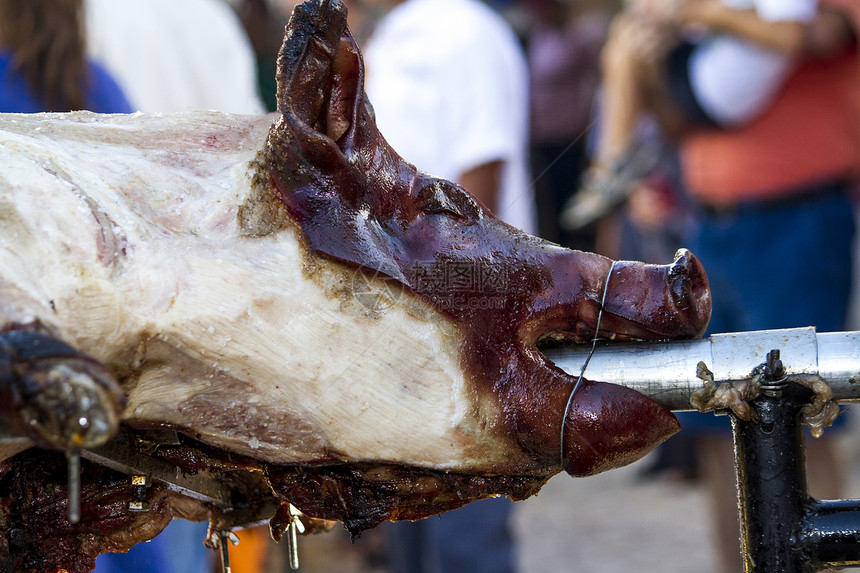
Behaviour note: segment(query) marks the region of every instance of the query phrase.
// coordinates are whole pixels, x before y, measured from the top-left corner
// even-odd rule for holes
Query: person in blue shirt
[[[102,113],[130,113],[132,109],[122,90],[104,68],[86,58],[82,0],[0,0],[0,112],[12,113],[59,112],[86,110]]]

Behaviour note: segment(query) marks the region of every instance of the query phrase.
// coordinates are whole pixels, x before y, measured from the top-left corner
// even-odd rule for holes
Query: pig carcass
[[[198,112],[167,115],[100,116],[86,113],[0,117],[0,388],[6,433],[21,438],[0,448],[0,569],[22,571],[88,571],[99,552],[124,550],[155,535],[174,517],[219,521],[222,510],[155,483],[145,491],[148,512],[131,512],[128,502],[135,493],[126,476],[98,465],[84,464],[80,522],[68,521],[64,451],[97,447],[118,433],[171,429],[180,439],[147,452],[187,473],[204,475],[239,488],[247,505],[271,498],[282,504],[271,523],[276,536],[285,526],[289,502],[309,516],[342,521],[353,533],[387,520],[420,519],[490,495],[527,498],[559,470],[585,476],[633,462],[679,429],[673,414],[632,390],[599,381],[577,380],[558,369],[537,350],[541,343],[586,343],[596,336],[618,340],[687,338],[701,335],[709,319],[710,297],[704,270],[688,251],[666,266],[621,262],[565,249],[526,234],[499,221],[459,186],[428,175],[402,160],[377,131],[363,88],[363,64],[340,1],[308,1],[291,18],[279,60],[279,115],[257,117]]]

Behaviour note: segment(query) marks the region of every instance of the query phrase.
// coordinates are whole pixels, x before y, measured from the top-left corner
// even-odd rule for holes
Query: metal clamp
[[[146,512],[150,510],[150,505],[146,500],[146,493],[148,488],[151,483],[148,476],[136,474],[131,476],[132,492],[132,499],[129,503],[129,510],[133,512]]]

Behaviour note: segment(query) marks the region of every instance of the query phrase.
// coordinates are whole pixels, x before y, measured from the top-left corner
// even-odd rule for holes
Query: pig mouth
[[[538,350],[561,347],[571,345],[582,345],[591,344],[596,341],[601,342],[638,342],[664,340],[672,340],[673,336],[653,330],[617,314],[604,310],[599,322],[596,318],[592,321],[584,320],[577,321],[570,326],[558,327],[547,327],[536,339],[533,344]],[[595,306],[595,316],[600,314],[599,306]]]
[[[612,262],[603,280],[587,289],[579,290],[574,298],[581,300],[555,309],[550,304],[544,320],[537,320],[527,353],[533,374],[556,392],[552,407],[539,407],[521,414],[531,428],[538,427],[541,420],[551,412],[559,411],[557,433],[544,433],[547,444],[556,439],[562,469],[573,476],[591,475],[635,461],[681,428],[677,419],[662,406],[632,389],[589,378],[585,362],[579,374],[562,370],[543,352],[549,348],[570,345],[590,345],[593,352],[599,341],[622,342],[679,339],[701,336],[710,316],[710,295],[703,269],[697,259],[686,250],[680,250],[671,264],[660,266],[636,266],[623,262]]]
[[[646,338],[615,332],[608,333],[602,329],[597,337],[593,328],[583,325],[574,331],[553,330],[543,333],[535,342],[535,347],[539,350],[561,347],[571,345],[583,345],[591,343],[595,340],[607,340],[615,342],[640,341],[646,340]]]
[[[598,328],[597,322],[578,321],[570,328],[550,328],[537,337],[533,345],[538,349],[555,348],[570,345],[581,345],[590,344],[595,341],[628,342],[635,342],[661,340],[669,337],[653,331],[617,315],[604,312]]]

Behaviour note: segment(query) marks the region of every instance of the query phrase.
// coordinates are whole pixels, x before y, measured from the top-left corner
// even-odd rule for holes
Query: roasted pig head
[[[363,64],[340,1],[311,1],[297,8],[287,29],[278,69],[280,113],[272,118],[200,112],[166,115],[100,116],[86,113],[0,116],[0,400],[7,439],[0,442],[0,569],[87,571],[98,552],[122,550],[152,537],[172,518],[210,519],[216,529],[235,525],[238,513],[155,481],[145,491],[148,512],[131,512],[127,501],[142,494],[117,470],[84,462],[79,524],[68,520],[64,451],[88,450],[116,440],[187,475],[199,475],[233,490],[232,505],[246,513],[275,503],[272,532],[281,535],[294,505],[311,517],[342,521],[353,533],[387,520],[418,519],[496,494],[525,499],[561,470],[581,477],[633,462],[679,429],[674,415],[631,389],[567,375],[542,356],[540,345],[589,343],[595,337],[619,340],[683,339],[703,334],[711,306],[705,273],[693,255],[683,250],[666,266],[621,262],[559,247],[507,226],[455,184],[430,176],[400,158],[377,130],[363,87]]]
[[[678,428],[672,415],[637,393],[615,385],[592,382],[581,383],[565,418],[564,413],[576,380],[555,368],[536,348],[542,341],[583,343],[595,338],[655,340],[701,336],[710,316],[710,296],[704,270],[692,254],[681,250],[672,264],[662,266],[612,261],[597,255],[564,249],[504,224],[459,186],[421,171],[400,158],[379,133],[362,87],[363,69],[360,53],[347,27],[342,5],[334,2],[297,8],[280,61],[279,94],[282,116],[269,135],[265,159],[273,185],[314,256],[345,264],[394,285],[398,305],[435,314],[456,332],[456,355],[476,418],[462,421],[480,424],[483,437],[493,437],[474,451],[484,472],[527,473],[535,467],[560,466],[573,475],[588,475],[635,461]],[[464,467],[465,457],[457,454],[457,467]],[[601,302],[604,311],[597,331]]]

